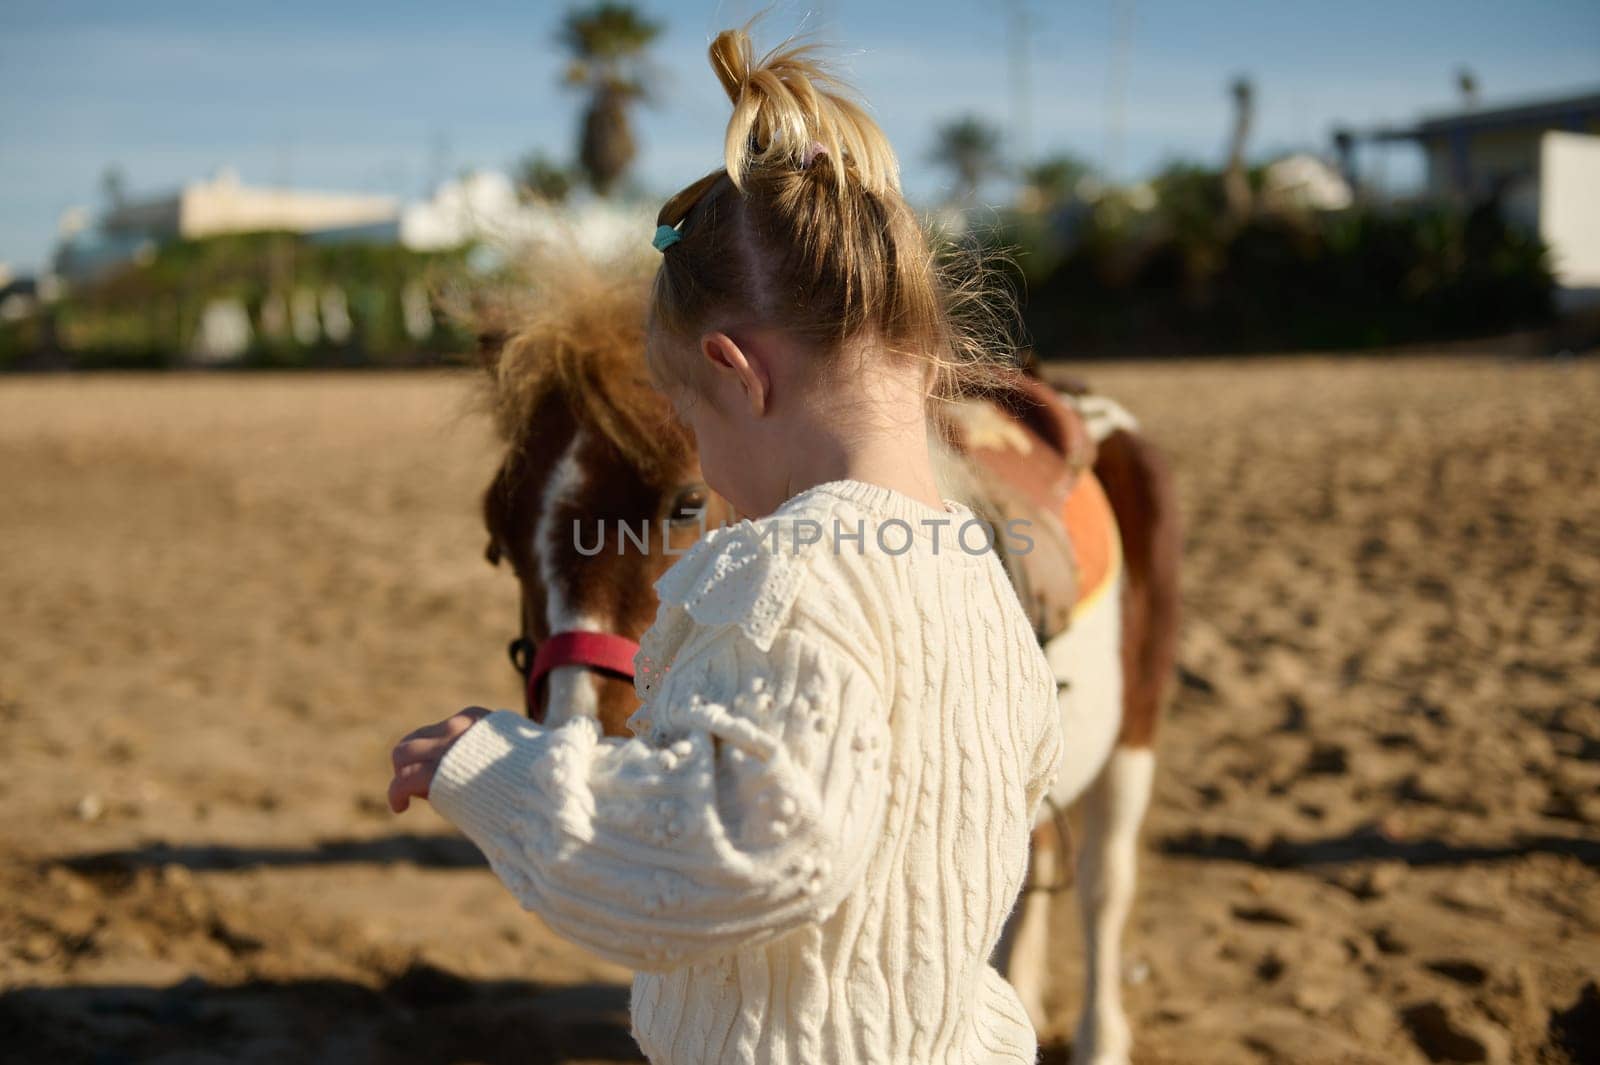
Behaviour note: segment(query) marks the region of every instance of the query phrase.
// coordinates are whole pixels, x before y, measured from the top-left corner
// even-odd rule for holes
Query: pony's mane
[[[599,431],[647,480],[681,462],[690,447],[685,430],[673,419],[669,407],[651,385],[643,355],[650,263],[626,259],[599,261],[568,245],[558,254],[551,248],[526,250],[495,283],[477,286],[465,299],[456,300],[456,313],[479,338],[479,357],[485,371],[483,400],[501,440],[514,452],[522,452],[541,430],[540,410],[553,395],[561,397],[579,422]]]

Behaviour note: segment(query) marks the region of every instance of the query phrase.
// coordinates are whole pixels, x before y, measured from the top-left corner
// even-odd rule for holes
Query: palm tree
[[[1239,76],[1229,86],[1234,105],[1234,115],[1224,176],[1224,188],[1229,219],[1235,224],[1243,222],[1252,212],[1252,193],[1246,172],[1244,161],[1247,140],[1252,126],[1254,107],[1254,85],[1248,77]]]
[[[523,158],[518,164],[516,174],[519,198],[524,202],[537,201],[560,203],[565,201],[571,189],[574,179],[567,168],[551,160],[542,152],[536,151]]]
[[[976,116],[966,116],[946,123],[936,131],[935,145],[931,155],[932,161],[949,169],[955,177],[958,198],[969,203],[975,200],[981,183],[988,177],[1003,172],[1000,153],[1001,134],[993,125]]]
[[[109,208],[114,211],[123,207],[127,201],[125,173],[119,165],[112,164],[103,171],[100,182],[102,192]]]
[[[1050,208],[1061,204],[1073,198],[1084,178],[1091,176],[1092,168],[1082,160],[1069,154],[1059,154],[1026,168],[1023,173],[1023,177],[1029,202],[1039,208]]]
[[[582,117],[578,161],[591,186],[601,195],[609,194],[637,153],[627,109],[634,103],[647,98],[645,50],[660,33],[663,26],[644,17],[629,4],[604,1],[566,14],[558,38],[573,58],[564,77],[567,85],[584,90],[589,98]]]

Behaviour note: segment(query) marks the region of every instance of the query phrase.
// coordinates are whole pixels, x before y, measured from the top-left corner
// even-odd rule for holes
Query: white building
[[[534,242],[560,243],[600,258],[630,247],[648,249],[654,232],[656,203],[621,203],[581,196],[567,203],[523,202],[511,177],[496,171],[478,171],[442,183],[429,199],[402,204],[397,198],[246,186],[228,169],[212,180],[189,183],[173,194],[123,203],[94,220],[80,207],[63,216],[55,271],[68,281],[88,281],[120,265],[152,258],[159,247],[176,240],[249,232],[292,232],[316,242],[368,242],[399,245],[418,251],[446,250],[477,242],[491,253],[508,252]]]
[[[302,233],[379,221],[393,217],[400,207],[393,197],[311,191],[298,189],[243,186],[235,170],[224,168],[212,180],[191,182],[171,196],[122,205],[107,214],[100,225],[107,231],[184,239],[194,239],[225,234],[274,231]]]
[[[511,177],[496,171],[476,171],[442,183],[428,200],[405,204],[393,217],[376,223],[324,230],[311,236],[316,241],[364,240],[399,244],[417,251],[449,250],[476,241],[491,248],[511,251],[530,243],[563,243],[600,259],[626,248],[630,241],[645,249],[654,235],[656,204],[620,203],[594,198],[578,198],[566,203],[523,202]]]
[[[1540,234],[1551,252],[1564,303],[1573,307],[1600,304],[1600,136],[1550,131],[1541,136],[1537,187],[1530,209],[1536,216]]]
[[[1347,132],[1346,145],[1359,141],[1416,143],[1425,153],[1427,191],[1433,198],[1472,202],[1495,196],[1502,203],[1508,219],[1538,233],[1550,249],[1563,304],[1574,306],[1600,300],[1600,91],[1593,90],[1496,107],[1467,107],[1455,112],[1428,116],[1409,126]]]
[[[175,241],[228,234],[272,231],[298,233],[381,222],[396,217],[400,203],[393,197],[245,186],[235,171],[225,168],[212,179],[190,182],[172,194],[128,201],[114,206],[92,224],[81,207],[65,213],[61,226],[62,239],[56,254],[56,272],[71,282],[85,280],[126,262],[153,254],[156,247]]]

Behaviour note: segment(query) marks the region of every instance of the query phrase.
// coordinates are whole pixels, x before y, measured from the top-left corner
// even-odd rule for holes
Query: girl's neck
[[[909,387],[905,374],[866,374],[844,389],[849,395],[820,393],[792,414],[783,498],[831,480],[852,479],[891,488],[940,512],[944,507],[930,452],[923,395]]]

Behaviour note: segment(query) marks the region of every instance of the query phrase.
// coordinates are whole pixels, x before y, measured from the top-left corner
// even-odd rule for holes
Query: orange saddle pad
[[[1114,513],[1102,486],[1092,470],[1085,470],[1062,506],[1061,516],[1073,549],[1078,571],[1077,594],[1072,613],[1074,620],[1089,609],[1112,585],[1121,565],[1121,546]]]

